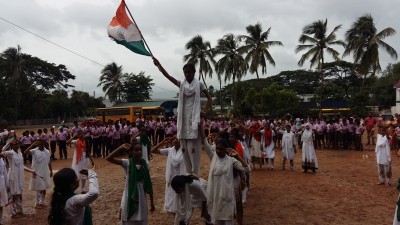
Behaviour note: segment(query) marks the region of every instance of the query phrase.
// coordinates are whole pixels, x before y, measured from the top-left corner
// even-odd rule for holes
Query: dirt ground
[[[324,150],[316,150],[320,169],[314,174],[301,172],[301,151],[296,154],[294,171],[281,170],[281,153],[278,149],[276,153],[275,171],[270,171],[265,168],[253,170],[248,202],[244,209],[244,220],[246,225],[261,225],[272,224],[295,225],[358,224],[388,224],[392,223],[398,192],[396,188],[397,179],[400,175],[400,160],[392,151],[393,186],[385,186],[377,185],[378,180],[374,146],[365,146],[364,152],[350,151]],[[94,225],[119,224],[118,211],[124,185],[123,168],[110,164],[102,158],[95,158],[100,188],[100,197],[92,204]],[[165,183],[165,170],[166,156],[155,155],[151,165],[151,173],[155,198],[156,212],[149,214],[149,224],[156,225],[168,225],[173,224],[173,216],[161,212],[163,204]],[[4,213],[4,224],[13,224],[28,225],[47,224],[48,209],[34,209],[34,193],[28,190],[28,182],[30,174],[25,173],[25,191],[23,195],[23,205],[25,216],[18,218],[10,219],[7,208]],[[209,161],[205,154],[202,154],[201,177],[207,180],[209,165]],[[52,161],[53,170],[71,166],[71,158],[67,159]],[[200,212],[196,211],[191,224],[204,224],[200,218]],[[52,189],[49,189],[46,200],[49,205]],[[74,149],[68,148],[68,156],[72,157]]]

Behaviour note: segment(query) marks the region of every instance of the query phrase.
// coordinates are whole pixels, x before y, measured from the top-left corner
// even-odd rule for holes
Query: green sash
[[[128,190],[127,216],[128,220],[134,213],[137,209],[139,204],[139,194],[137,186],[137,182],[139,181],[143,181],[145,193],[150,194],[154,193],[153,192],[152,185],[149,171],[147,167],[146,161],[144,159],[140,159],[140,163],[141,165],[140,169],[137,169],[134,157],[129,159]]]

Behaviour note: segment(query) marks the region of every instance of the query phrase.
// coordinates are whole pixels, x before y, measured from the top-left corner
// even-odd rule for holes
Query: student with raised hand
[[[198,124],[202,118],[211,107],[212,101],[211,97],[204,84],[194,77],[196,72],[194,64],[188,63],[183,66],[183,71],[185,78],[183,81],[178,80],[170,75],[163,67],[157,59],[153,57],[153,62],[155,65],[165,77],[179,88],[178,108],[177,110],[178,114],[177,123],[177,137],[181,142],[185,166],[187,174],[192,174],[199,175],[201,151],[201,141],[198,136]],[[203,109],[201,108],[200,97],[202,92],[207,98],[207,104]]]
[[[3,207],[7,205],[8,201],[8,192],[7,194],[8,185],[7,170],[6,165],[3,159],[4,155],[0,155],[0,197],[0,225],[3,224]]]
[[[166,171],[165,180],[166,178],[164,205],[163,212],[173,212],[172,206],[173,206],[175,194],[171,186],[171,181],[175,176],[180,175],[185,175],[185,169],[183,159],[182,149],[179,140],[173,137],[165,139],[157,145],[150,151],[153,153],[160,154],[164,155],[168,157],[166,163]],[[164,146],[172,141],[173,146],[169,148],[165,148],[159,149]]]
[[[32,169],[36,174],[32,176],[30,181],[29,190],[36,191],[36,195],[35,208],[42,208],[46,207],[45,200],[46,190],[50,188],[51,182],[50,177],[53,176],[49,150],[45,148],[45,141],[41,139],[36,141],[24,151],[24,155],[32,155]]]
[[[203,141],[204,148],[211,162],[207,188],[207,201],[208,209],[210,213],[212,221],[217,225],[234,225],[233,219],[234,220],[236,200],[235,199],[233,169],[243,172],[250,172],[250,168],[246,161],[240,157],[236,150],[229,148],[228,142],[224,139],[220,138],[216,140],[216,149],[214,152],[206,140],[204,129],[199,128],[201,137]],[[201,121],[199,127],[203,127],[202,123]]]
[[[150,203],[151,205],[150,212],[155,211],[153,196],[153,188],[147,163],[142,157],[142,144],[133,143],[131,144],[123,144],[112,152],[106,159],[111,163],[122,166],[125,171],[126,182],[121,202],[121,221],[122,225],[146,225],[148,222],[148,209],[145,194],[147,193],[150,197]],[[125,152],[128,150],[130,157],[129,159],[117,159],[116,156],[121,152]]]
[[[11,218],[14,218],[23,215],[22,204],[22,196],[24,188],[24,173],[23,175],[24,170],[33,173],[35,176],[36,174],[34,171],[24,166],[24,160],[23,155],[20,148],[21,142],[16,140],[14,136],[10,136],[7,141],[7,144],[3,148],[4,152],[0,153],[0,157],[7,157],[10,166],[8,173],[8,183],[9,193],[11,197],[13,204],[9,205],[10,209]]]
[[[69,168],[63,168],[53,175],[54,189],[51,202],[51,207],[48,218],[48,225],[93,225],[92,216],[92,211],[89,205],[98,198],[99,194],[97,175],[93,170],[89,169],[90,170],[85,169],[80,171],[81,174],[89,177],[89,191],[84,194],[74,194],[75,190],[79,187],[79,182],[76,174],[74,170]]]
[[[87,149],[87,143],[84,138],[84,133],[80,130],[76,135],[70,138],[67,142],[67,144],[71,144],[71,143],[75,145],[74,155],[73,156],[71,168],[74,170],[78,178],[78,179],[81,183],[81,190],[82,194],[86,192],[86,179],[88,177],[83,174],[79,172],[83,169],[89,168],[88,167],[88,156],[92,163],[93,166],[93,160],[90,155],[88,155],[89,153]]]

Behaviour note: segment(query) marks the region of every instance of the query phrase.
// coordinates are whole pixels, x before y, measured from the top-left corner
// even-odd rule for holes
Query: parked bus
[[[128,106],[126,107],[121,107],[101,108],[97,108],[95,112],[95,117],[101,121],[102,123],[107,122],[111,120],[116,121],[122,118],[123,119],[125,118],[131,122],[136,121],[136,119],[140,117],[143,118],[147,118],[151,117],[154,119],[161,118],[165,118],[165,111],[163,107],[157,106],[146,107],[136,106]]]

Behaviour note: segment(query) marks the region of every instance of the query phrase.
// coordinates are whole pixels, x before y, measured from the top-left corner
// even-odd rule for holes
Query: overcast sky
[[[357,18],[367,13],[371,14],[379,31],[387,27],[391,27],[400,32],[400,0],[247,0],[125,0],[152,51],[169,73],[179,79],[183,79],[182,67],[184,55],[189,52],[183,47],[193,37],[198,34],[215,46],[217,40],[227,33],[246,34],[245,26],[261,22],[265,31],[271,26],[270,41],[282,41],[284,47],[270,47],[270,52],[276,63],[276,67],[268,65],[267,74],[262,77],[275,75],[284,70],[309,69],[308,61],[303,67],[296,66],[301,54],[294,51],[303,27],[315,21],[328,18],[328,32],[341,23],[343,28],[338,32],[338,39],[344,39],[344,33]],[[10,1],[0,0],[0,17],[18,25],[49,40],[101,64],[96,64],[49,43],[0,19],[0,51],[20,45],[23,53],[31,54],[49,62],[66,65],[70,72],[76,76],[75,80],[70,82],[77,89],[91,93],[96,92],[96,97],[104,94],[97,85],[103,65],[113,62],[123,66],[124,72],[137,73],[143,71],[154,79],[152,98],[168,98],[176,96],[178,88],[172,85],[158,70],[153,64],[151,58],[133,53],[109,39],[107,32],[107,27],[120,3],[120,0],[16,0]],[[396,35],[385,39],[400,54],[400,33]],[[383,51],[380,56],[381,64],[384,69],[388,63],[396,63]],[[212,79],[207,78],[207,84],[219,88],[215,73]],[[248,74],[244,79],[256,78],[256,75]],[[340,46],[337,50],[342,53]]]

